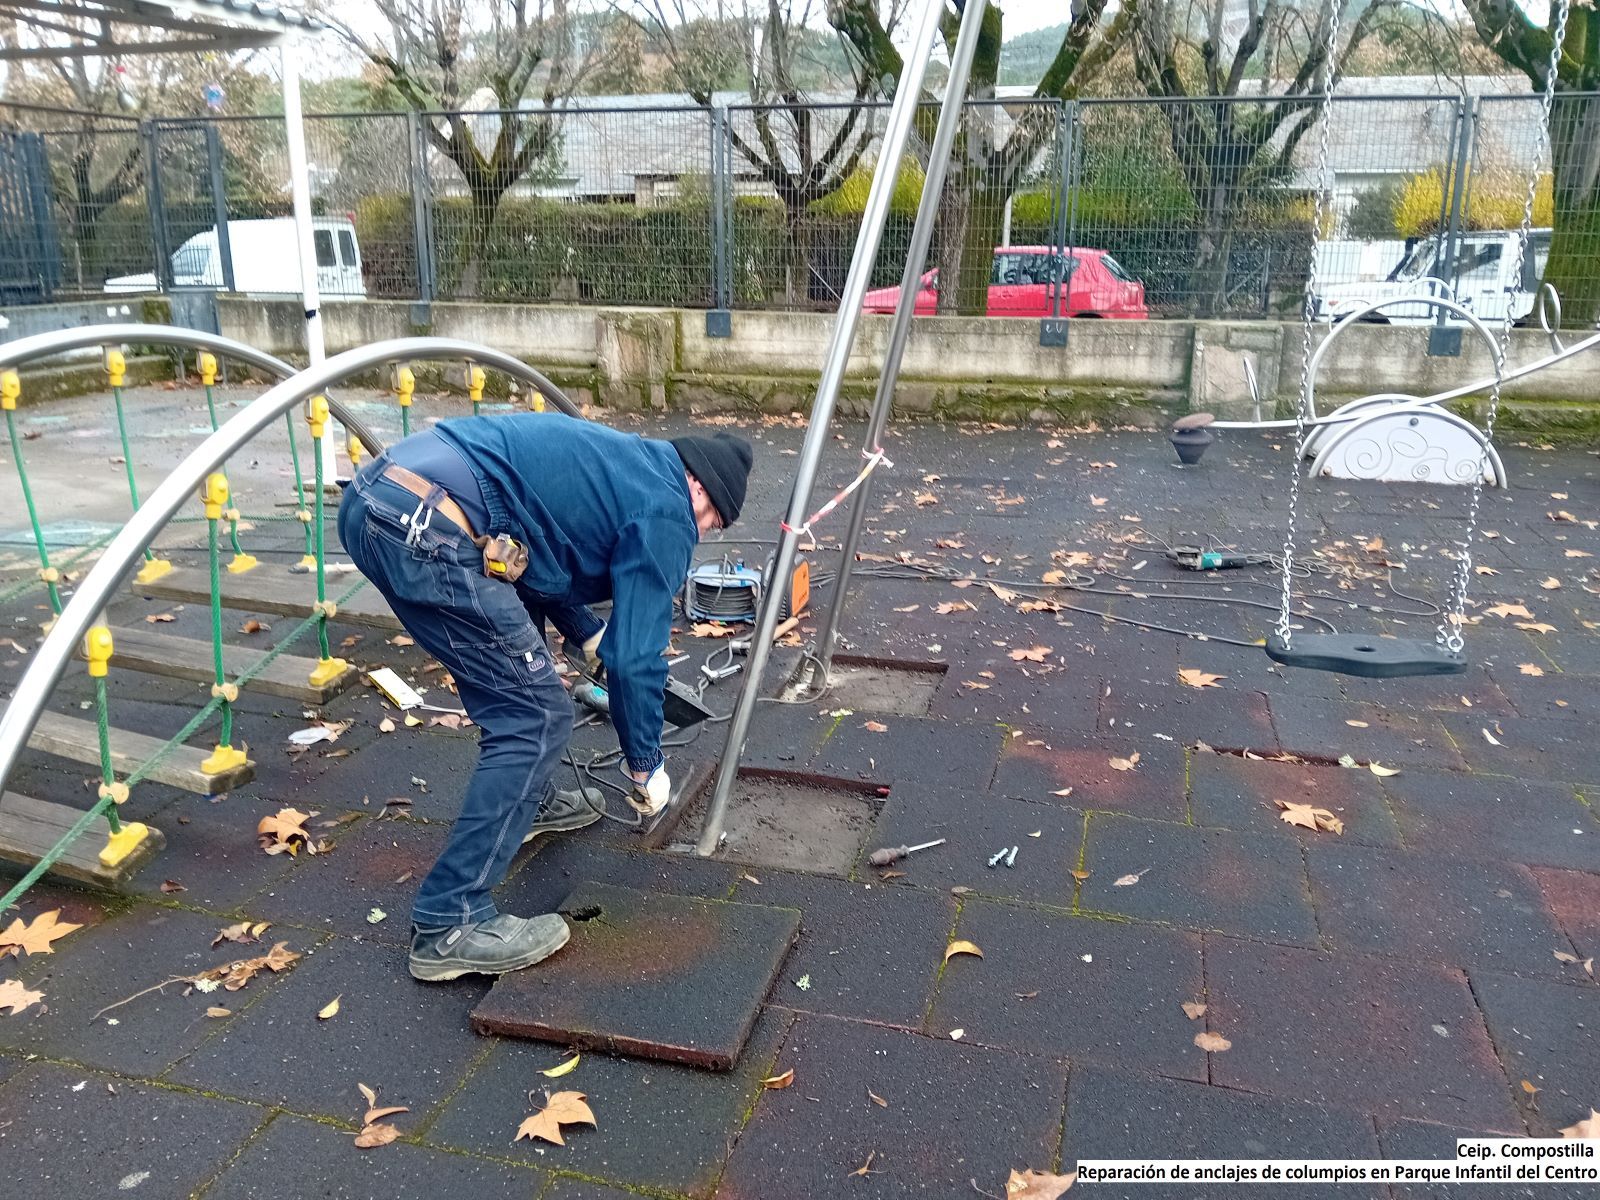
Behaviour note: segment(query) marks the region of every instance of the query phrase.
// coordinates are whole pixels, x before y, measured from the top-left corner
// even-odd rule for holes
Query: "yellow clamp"
[[[59,582],[61,577],[59,570],[53,567],[40,568],[38,575],[40,580],[48,584],[53,584]]]
[[[482,367],[469,363],[466,369],[466,386],[471,402],[478,403],[482,400],[486,383],[486,374]]]
[[[348,450],[353,468],[358,467],[365,452],[363,444],[358,436],[351,434],[348,439]]]
[[[200,766],[201,771],[209,775],[218,775],[235,770],[247,764],[248,758],[245,750],[225,744],[219,744],[210,756],[203,760]]]
[[[307,417],[310,427],[310,431],[313,438],[319,438],[323,436],[330,415],[328,402],[325,396],[319,394],[311,397],[307,403]]]
[[[412,369],[404,365],[397,365],[394,371],[393,390],[397,395],[401,406],[406,407],[411,406],[415,389],[415,378]]]
[[[206,477],[200,493],[204,505],[205,515],[209,520],[219,520],[222,516],[224,507],[229,499],[229,486],[226,476],[219,472],[214,472]]]
[[[91,677],[103,677],[108,674],[109,664],[113,651],[113,641],[110,629],[103,625],[90,628],[85,640],[85,652]]]
[[[546,411],[546,403],[545,399],[540,391],[535,390],[531,393],[530,400],[530,410],[537,413],[542,413]]]
[[[141,823],[125,823],[119,832],[110,834],[106,846],[99,852],[98,860],[103,867],[114,868],[127,858],[150,838],[151,832],[147,826]]]
[[[123,352],[119,349],[108,347],[104,354],[104,366],[108,374],[110,386],[121,387],[126,379],[126,360]]]
[[[328,600],[323,600],[315,603],[312,610],[313,614],[331,620],[337,615],[337,606],[335,602]]]
[[[242,513],[238,508],[230,507],[223,511],[223,518],[236,525],[242,518]]]
[[[127,783],[120,781],[109,783],[102,783],[99,787],[98,795],[101,800],[110,800],[119,805],[126,803],[130,795],[130,790]]]
[[[218,361],[215,356],[208,352],[201,352],[197,359],[197,367],[203,384],[209,386],[216,382],[218,375]]]
[[[231,683],[213,685],[211,689],[212,698],[220,698],[231,704],[237,701],[240,693],[238,685]]]
[[[348,661],[338,658],[329,657],[320,660],[309,676],[311,686],[320,688],[329,686],[345,674],[350,669]]]
[[[308,510],[303,508],[296,511],[296,516],[302,524],[310,525],[312,519],[312,513]]]
[[[17,408],[21,392],[20,378],[16,370],[7,370],[0,374],[0,409],[11,411]]]

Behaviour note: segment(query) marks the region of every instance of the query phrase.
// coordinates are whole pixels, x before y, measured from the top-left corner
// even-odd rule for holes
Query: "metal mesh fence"
[[[1600,97],[1567,95],[1556,100],[1549,151],[1536,164],[1538,98],[1341,95],[1331,106],[1326,171],[1320,174],[1317,98],[998,100],[966,104],[917,311],[1021,316],[1297,318],[1311,256],[1329,292],[1407,282],[1477,297],[1496,233],[1516,229],[1528,171],[1540,172],[1534,268],[1512,291],[1521,306],[1543,275],[1587,324],[1600,306]],[[320,291],[329,297],[829,310],[839,303],[889,113],[884,103],[706,107],[620,104],[475,114],[367,113],[308,115],[306,131]],[[283,294],[299,290],[284,126],[278,117],[203,118],[149,122],[1,107],[0,198],[9,267],[0,285],[13,300],[186,285]],[[871,278],[870,309],[893,308],[938,111],[929,103],[918,116]],[[1325,229],[1310,228],[1318,188],[1332,200]]]

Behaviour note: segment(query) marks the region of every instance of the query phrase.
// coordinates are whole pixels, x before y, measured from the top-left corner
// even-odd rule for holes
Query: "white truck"
[[[1545,228],[1532,230],[1529,251],[1520,276],[1515,277],[1518,232],[1514,230],[1468,232],[1458,235],[1454,267],[1447,260],[1447,236],[1437,233],[1415,244],[1383,281],[1332,284],[1318,289],[1316,315],[1320,321],[1334,321],[1370,303],[1411,296],[1452,299],[1493,327],[1503,320],[1509,307],[1513,321],[1529,320],[1550,251],[1552,230]],[[1423,303],[1395,304],[1370,319],[1375,321],[1402,324],[1430,324],[1436,322],[1438,311]],[[1454,314],[1446,314],[1447,322],[1462,323]]]
[[[227,222],[235,290],[242,293],[297,295],[302,292],[295,224],[291,217]],[[317,285],[321,296],[332,298],[366,298],[356,227],[350,218],[313,217],[313,246],[317,267]],[[171,256],[172,286],[181,289],[224,289],[226,283],[216,226],[187,239]],[[108,279],[103,286],[104,293],[146,293],[158,290],[157,279],[153,272]]]

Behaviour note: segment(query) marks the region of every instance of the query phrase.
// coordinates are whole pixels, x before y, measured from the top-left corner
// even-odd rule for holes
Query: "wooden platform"
[[[114,666],[166,677],[209,683],[214,682],[213,648],[211,642],[161,633],[147,627],[117,627],[112,630],[115,649]],[[243,690],[283,697],[315,705],[323,704],[355,681],[359,673],[352,667],[327,686],[313,686],[309,681],[311,671],[317,666],[317,659],[284,654],[273,661],[242,685]],[[255,664],[266,650],[244,646],[223,645],[223,670],[228,681],[234,681],[248,668]]]
[[[254,778],[254,764],[249,762],[238,768],[217,774],[207,774],[200,766],[212,751],[186,745],[177,747],[146,776],[150,780],[202,795],[211,795],[227,791]],[[45,712],[41,714],[29,741],[29,747],[73,761],[99,767],[98,732],[94,721]],[[162,739],[113,728],[110,737],[113,767],[119,777],[128,774],[165,744]]]
[[[247,612],[302,618],[310,614],[315,602],[315,579],[310,575],[292,574],[282,567],[265,564],[243,575],[222,575],[222,606]],[[210,581],[207,569],[177,566],[172,572],[149,584],[133,583],[133,591],[141,597],[210,606]],[[337,622],[391,632],[404,629],[376,589],[367,586],[338,608]],[[327,591],[331,599],[346,591],[359,576],[345,573],[327,578]]]
[[[84,810],[41,800],[8,791],[0,799],[0,858],[30,868],[52,849],[58,839],[83,817]],[[166,838],[153,826],[144,842],[113,869],[102,866],[97,857],[105,842],[109,826],[100,819],[71,844],[50,870],[55,875],[100,886],[115,887],[122,885],[163,848]]]

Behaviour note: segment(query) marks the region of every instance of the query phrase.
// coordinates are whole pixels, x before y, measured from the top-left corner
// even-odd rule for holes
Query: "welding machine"
[[[740,561],[725,558],[719,561],[702,563],[691,570],[684,586],[684,611],[692,620],[713,620],[727,623],[755,621],[764,590],[772,585],[774,559],[769,559],[765,569],[759,572]],[[786,619],[803,611],[809,600],[809,563],[803,558],[797,558],[781,595],[779,618]]]

